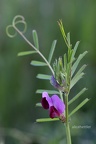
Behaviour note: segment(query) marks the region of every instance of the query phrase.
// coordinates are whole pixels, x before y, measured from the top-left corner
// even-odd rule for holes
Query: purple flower
[[[59,90],[63,92],[64,92],[64,88],[65,89],[62,85],[61,87],[60,85],[56,80],[54,76],[52,74],[51,79],[50,81],[53,86]],[[62,84],[66,83],[64,82],[63,80]]]
[[[50,81],[50,82],[54,87],[63,92],[67,93],[66,83],[64,79],[62,81],[62,86],[58,83],[54,76],[52,74]]]
[[[57,82],[53,75],[51,77],[50,83],[51,81],[51,83],[55,88],[59,89],[60,87],[59,83]]]
[[[65,105],[61,99],[56,95],[52,95],[52,97],[49,97],[48,93],[47,92],[43,92],[42,95],[42,101],[41,102],[42,106],[44,109],[48,109],[49,111],[50,118],[52,118],[59,117],[63,122],[65,118],[64,116],[65,106]]]

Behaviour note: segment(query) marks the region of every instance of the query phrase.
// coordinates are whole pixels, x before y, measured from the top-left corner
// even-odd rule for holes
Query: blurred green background
[[[42,68],[33,67],[29,64],[31,60],[40,60],[41,58],[37,55],[33,55],[22,57],[17,57],[18,52],[28,50],[31,48],[26,43],[19,35],[11,40],[6,34],[6,26],[11,24],[12,20],[15,16],[19,14],[24,16],[28,25],[27,33],[25,34],[28,39],[33,42],[32,37],[32,30],[36,29],[39,37],[40,47],[42,53],[47,57],[53,40],[58,39],[56,49],[53,60],[59,56],[63,56],[62,54],[66,52],[66,47],[63,41],[57,22],[61,18],[63,22],[65,27],[65,32],[71,32],[71,41],[74,47],[76,41],[80,40],[80,44],[77,55],[82,52],[87,50],[89,52],[82,62],[89,65],[85,71],[86,75],[73,89],[71,98],[80,90],[84,87],[88,87],[88,91],[79,98],[70,109],[75,107],[78,104],[86,97],[90,98],[90,102],[89,102],[78,112],[72,118],[72,124],[71,128],[72,138],[73,144],[96,144],[96,85],[96,0],[71,0],[73,1],[63,0],[58,1],[56,0],[15,0],[1,0],[0,3],[0,144],[62,144],[66,143],[65,137],[65,131],[62,124],[60,122],[40,123],[39,124],[35,123],[35,119],[49,116],[47,112],[41,108],[36,108],[35,106],[36,102],[40,102],[41,98],[41,95],[35,93],[36,89],[40,88],[45,89],[53,88],[48,81],[43,81],[41,86],[41,80],[36,79],[36,74],[41,73],[51,74],[49,70],[42,67]],[[80,125],[87,125],[91,128],[83,128],[76,129],[72,127]]]

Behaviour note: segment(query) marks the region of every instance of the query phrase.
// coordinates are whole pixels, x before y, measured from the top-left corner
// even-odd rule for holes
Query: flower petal
[[[50,118],[53,118],[61,116],[60,115],[56,108],[53,106],[51,106],[49,110],[50,110]]]
[[[51,79],[50,81],[53,86],[58,89],[60,87],[59,83],[58,83],[53,75],[52,74]]]
[[[42,98],[41,103],[43,108],[45,109],[49,109],[49,105],[46,99],[47,98]]]
[[[49,109],[50,106],[52,106],[52,101],[47,92],[43,92],[42,94],[42,98],[41,103],[44,109]]]
[[[65,109],[65,105],[61,99],[56,95],[54,95],[51,97],[53,105],[60,114],[62,114],[63,113]]]
[[[60,85],[56,80],[54,76],[52,74],[50,82],[54,87],[63,92],[64,92],[64,88],[65,87],[61,86]],[[65,83],[65,81],[62,82]]]

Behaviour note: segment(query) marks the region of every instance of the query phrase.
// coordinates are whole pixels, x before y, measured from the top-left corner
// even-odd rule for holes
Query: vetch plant
[[[25,20],[23,16],[19,15],[15,17],[14,18],[11,25],[7,26],[6,31],[8,36],[12,38],[16,36],[17,34],[18,33],[30,46],[33,50],[18,53],[18,56],[22,56],[36,53],[40,55],[43,61],[32,60],[30,64],[33,66],[39,66],[43,67],[47,66],[50,70],[51,71],[51,75],[45,74],[39,74],[38,73],[37,78],[42,80],[46,80],[50,81],[50,83],[56,90],[39,89],[35,92],[41,94],[42,94],[41,102],[36,104],[36,106],[42,107],[47,110],[49,111],[49,117],[51,118],[44,118],[38,119],[35,121],[40,122],[44,122],[60,120],[62,123],[63,121],[66,130],[66,134],[67,144],[72,144],[71,138],[70,127],[70,123],[71,123],[70,119],[82,106],[86,104],[89,100],[90,99],[86,98],[74,109],[69,112],[69,108],[71,104],[79,98],[79,97],[88,89],[84,88],[79,92],[69,101],[69,97],[70,91],[76,84],[84,75],[84,69],[86,68],[86,64],[85,64],[78,69],[80,70],[77,69],[79,64],[84,57],[87,53],[87,51],[84,52],[77,57],[75,56],[79,45],[79,41],[75,43],[77,44],[73,47],[70,40],[70,33],[66,34],[64,28],[63,24],[61,20],[59,20],[58,24],[65,43],[67,47],[67,53],[65,53],[61,58],[61,56],[57,59],[55,60],[53,64],[51,64],[52,59],[56,46],[57,41],[55,39],[53,42],[50,50],[48,59],[40,52],[39,43],[37,34],[36,30],[33,30],[32,33],[34,44],[33,44],[25,37],[24,32],[26,31],[26,27],[27,25]],[[19,24],[23,24],[24,29],[21,31],[18,27]],[[11,32],[15,32],[12,35]]]

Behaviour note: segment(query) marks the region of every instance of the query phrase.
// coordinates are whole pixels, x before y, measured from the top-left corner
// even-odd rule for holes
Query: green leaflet
[[[75,56],[78,46],[80,42],[78,41],[77,41],[73,49],[73,51],[71,61],[73,62],[75,60]]]
[[[87,65],[84,64],[78,71],[72,79],[71,82],[71,88],[83,77],[84,73],[81,72],[86,68]]]
[[[70,40],[70,33],[67,33],[67,37],[68,45],[70,46],[71,45]]]
[[[76,77],[79,76],[83,71],[86,67],[88,65],[84,64],[78,71],[72,79],[78,78]]]
[[[68,42],[65,32],[64,27],[61,19],[58,23],[62,34],[64,40],[68,48]]]
[[[81,96],[87,89],[85,88],[83,88],[80,92],[69,101],[68,104],[69,106],[71,104]]]
[[[70,69],[71,66],[70,63],[67,63],[67,82],[69,86],[71,74]]]
[[[30,64],[34,66],[46,66],[48,65],[44,62],[32,60]]]
[[[60,119],[58,118],[53,118],[55,119],[47,118],[43,118],[39,119],[36,119],[36,122],[46,122],[57,121]]]
[[[68,63],[71,63],[72,53],[73,53],[73,49],[69,48],[71,49],[68,49]]]
[[[90,100],[87,98],[77,106],[69,115],[69,118],[71,116],[76,112],[84,105]]]
[[[57,41],[58,40],[54,40],[51,47],[49,55],[48,61],[50,64],[53,56],[53,52],[54,53]]]
[[[64,57],[64,71],[68,70],[67,69],[67,56],[65,52]]]
[[[86,51],[82,54],[80,54],[75,62],[72,67],[72,71],[71,75],[72,77],[75,72],[79,64],[82,59],[88,52],[89,51]]]
[[[39,45],[38,36],[36,30],[33,30],[32,32],[34,44],[37,49],[39,49]]]
[[[70,88],[71,90],[73,86],[83,77],[84,73],[83,72],[80,74],[75,78],[71,80],[71,83]]]
[[[50,80],[51,79],[51,75],[42,74],[38,74],[36,77],[39,79]]]
[[[59,92],[54,90],[49,90],[43,89],[39,89],[35,92],[38,93],[43,94],[41,93],[45,91],[48,92],[48,94],[59,94]]]
[[[36,103],[37,108],[38,107],[42,107],[41,103]]]
[[[22,52],[20,52],[19,51],[18,56],[25,56],[31,54],[38,53],[35,51],[26,51]]]

